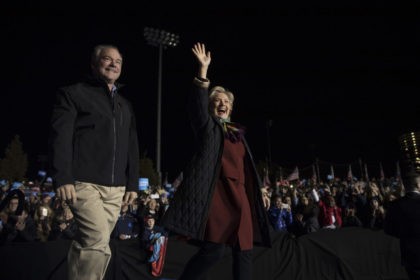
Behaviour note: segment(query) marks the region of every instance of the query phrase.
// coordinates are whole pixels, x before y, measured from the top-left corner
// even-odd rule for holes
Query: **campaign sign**
[[[138,187],[140,191],[143,191],[148,189],[149,185],[149,179],[147,178],[139,178],[139,183]]]

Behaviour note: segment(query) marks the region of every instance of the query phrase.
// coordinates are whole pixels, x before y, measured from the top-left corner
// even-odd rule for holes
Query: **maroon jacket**
[[[319,203],[320,212],[319,213],[319,222],[321,227],[324,227],[333,224],[332,217],[333,214],[335,217],[335,223],[336,227],[341,227],[342,223],[342,219],[341,208],[335,205],[331,207],[331,206],[326,205],[325,201],[320,200]]]

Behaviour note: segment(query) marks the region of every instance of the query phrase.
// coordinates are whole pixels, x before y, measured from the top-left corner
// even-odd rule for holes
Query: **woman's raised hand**
[[[211,61],[211,55],[210,51],[207,51],[206,53],[205,45],[201,43],[196,43],[192,49],[192,50],[198,61],[201,67],[208,67]]]

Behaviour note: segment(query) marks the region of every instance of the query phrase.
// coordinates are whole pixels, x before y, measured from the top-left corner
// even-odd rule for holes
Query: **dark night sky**
[[[2,50],[2,89],[0,157],[14,134],[19,134],[34,167],[38,154],[46,154],[49,116],[56,88],[75,82],[90,71],[89,60],[91,50],[97,43],[111,43],[120,47],[125,59],[121,81],[131,89],[129,98],[136,109],[141,150],[154,160],[156,148],[156,110],[158,53],[157,48],[147,45],[143,37],[143,30],[146,26],[160,28],[180,35],[180,45],[164,51],[163,61],[162,106],[162,171],[168,171],[171,178],[179,172],[189,156],[192,141],[185,110],[185,101],[196,67],[191,48],[195,42],[203,42],[212,53],[212,61],[209,77],[213,83],[223,85],[233,91],[236,97],[233,119],[248,127],[247,137],[257,160],[266,159],[270,143],[272,160],[287,168],[309,165],[317,158],[334,163],[349,163],[361,158],[372,165],[380,161],[391,168],[400,155],[397,137],[406,132],[419,129],[418,92],[419,24],[414,15],[402,16],[401,10],[382,4],[343,6],[332,6],[326,2],[322,4],[303,7],[263,8],[215,8],[196,11],[168,9],[158,12],[145,8],[136,14],[128,7],[108,15],[105,11],[79,13],[57,8],[54,12],[8,11],[1,18]],[[266,122],[272,119],[272,126],[267,131]]]

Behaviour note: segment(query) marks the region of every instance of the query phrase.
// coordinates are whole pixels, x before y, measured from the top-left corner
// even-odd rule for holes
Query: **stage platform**
[[[253,279],[264,280],[402,280],[408,279],[404,270],[400,263],[399,243],[397,239],[384,234],[383,231],[377,231],[361,228],[344,228],[336,230],[323,230],[296,238],[286,233],[273,233],[273,247],[269,249],[265,248],[255,247],[254,254],[254,262]],[[44,243],[24,243],[8,245],[0,247],[0,278],[5,280],[12,279],[61,280],[66,279],[66,256],[70,241],[51,241]],[[171,235],[169,239],[164,270],[161,277],[157,278],[150,275],[149,266],[145,262],[146,256],[144,251],[140,249],[138,240],[112,240],[111,245],[113,256],[106,276],[106,280],[159,279],[176,279],[180,274],[187,260],[196,252],[197,248]],[[231,279],[231,255],[228,251],[223,260],[214,267],[209,273],[207,280],[226,280]]]

